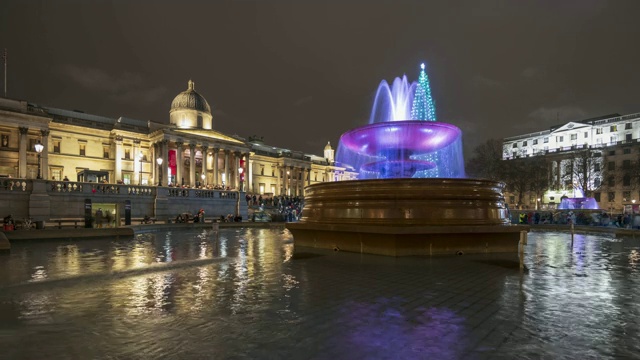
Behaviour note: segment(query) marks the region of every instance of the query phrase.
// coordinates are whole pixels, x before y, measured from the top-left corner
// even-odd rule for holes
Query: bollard
[[[524,230],[520,231],[520,243],[523,245],[527,245],[528,241],[528,232]]]
[[[571,229],[570,227],[571,231],[570,229],[571,235],[571,248],[573,248],[574,240],[574,236],[575,232],[574,229],[574,225],[575,224],[571,223]]]

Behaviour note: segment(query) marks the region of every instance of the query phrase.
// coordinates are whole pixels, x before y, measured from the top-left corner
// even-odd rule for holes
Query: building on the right
[[[509,186],[505,195],[507,201],[512,208],[523,209],[557,209],[564,197],[574,198],[594,197],[600,209],[613,212],[633,211],[638,212],[640,204],[640,113],[626,115],[614,114],[556,125],[541,131],[514,136],[503,139],[503,147],[502,160],[535,163],[547,170],[546,174],[542,174],[542,188],[531,183],[527,186]]]

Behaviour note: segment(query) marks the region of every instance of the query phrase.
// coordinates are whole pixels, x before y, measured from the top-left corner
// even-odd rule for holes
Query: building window
[[[577,140],[577,134],[571,134],[570,136],[571,140]]]
[[[599,192],[594,192],[593,195],[596,202],[600,202],[601,197],[601,193]]]
[[[105,146],[103,148],[103,158],[108,159],[109,157],[109,147]]]
[[[517,157],[517,152],[514,151],[512,154],[513,159],[514,158]]]
[[[631,167],[631,160],[623,160],[622,168],[625,169],[630,169]]]
[[[563,138],[563,136],[557,136],[556,138],[556,142],[559,142],[560,143],[564,141]]]
[[[545,137],[543,141],[543,143],[548,143],[549,142],[549,138],[547,137]]]
[[[60,154],[61,150],[61,141],[59,140],[54,140],[53,143],[53,153],[55,153]]]
[[[273,167],[272,170],[272,175],[270,176],[275,177],[275,171]]]
[[[628,141],[632,141],[632,134],[626,134],[625,136],[625,140]]]
[[[631,184],[631,179],[630,175],[626,174],[623,177],[623,186],[630,186]],[[628,196],[624,196],[623,194],[623,198],[628,198]]]
[[[584,138],[588,138],[588,132],[585,131],[584,134]]]
[[[632,123],[626,123],[625,125],[625,129],[628,130],[628,129],[632,129]]]
[[[611,177],[608,177],[607,181],[607,185],[610,187],[614,187],[615,185],[615,177],[613,176],[609,176]]]
[[[608,153],[609,156],[614,156],[616,154],[615,150],[610,150]]]
[[[601,180],[600,178],[596,178],[594,181],[594,186],[595,188],[599,188],[601,185]]]
[[[261,169],[260,174],[263,175],[264,175],[264,166],[261,166],[260,171]]]
[[[86,156],[86,144],[81,144],[83,143],[79,144],[79,155],[82,156]]]
[[[512,148],[517,148],[518,147],[517,143],[513,143]]]
[[[614,202],[615,200],[615,192],[608,192],[608,201],[610,202]]]
[[[606,168],[610,171],[614,171],[615,169],[615,161],[612,161],[608,162],[608,168]]]
[[[52,180],[62,181],[62,169],[60,168],[52,168],[51,171]]]
[[[124,159],[129,160],[131,160],[131,149],[129,148],[125,148],[124,151],[125,151],[124,155]]]
[[[525,141],[527,140],[523,141],[523,146],[527,146],[527,141]]]
[[[538,139],[534,139],[533,141],[533,145],[537,145],[538,143]]]
[[[629,201],[631,197],[631,192],[629,191],[625,191],[622,193],[624,201]]]
[[[35,145],[37,142],[37,140],[33,138],[30,138],[29,141],[29,143],[27,151],[35,152]]]
[[[7,134],[2,134],[1,137],[1,143],[0,143],[2,147],[9,147],[9,135]]]
[[[611,125],[610,128],[610,132],[616,132],[617,130],[617,125]]]
[[[599,172],[600,170],[600,165],[599,163],[595,163],[594,166],[594,170],[595,172]]]
[[[627,148],[629,147],[625,148],[624,147],[623,152],[625,154],[631,154],[631,148]]]
[[[596,130],[596,134],[601,134],[603,133],[603,129],[601,128],[597,128]]]

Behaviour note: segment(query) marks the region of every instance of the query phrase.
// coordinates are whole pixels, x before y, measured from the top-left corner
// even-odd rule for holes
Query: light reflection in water
[[[323,358],[428,358],[474,358],[473,354],[487,355],[496,352],[507,358],[584,358],[631,357],[640,352],[640,345],[630,340],[640,337],[640,308],[635,300],[640,296],[640,281],[637,276],[640,240],[619,240],[593,235],[575,236],[573,248],[568,233],[531,233],[524,257],[526,270],[520,271],[516,258],[492,262],[483,255],[451,258],[399,259],[330,252],[295,252],[290,232],[277,229],[223,229],[217,233],[193,231],[141,235],[132,240],[92,241],[17,245],[10,256],[0,258],[0,322],[10,332],[0,338],[0,347],[11,350],[9,358],[38,358],[35,348],[9,346],[17,342],[38,341],[40,349],[57,349],[60,358],[70,358],[77,349],[89,350],[87,343],[114,358],[133,358],[143,351],[155,358],[208,358],[215,352],[215,358],[236,358],[309,357],[322,350]],[[43,325],[55,325],[56,331],[41,331]],[[514,268],[501,264],[516,260]],[[68,344],[68,349],[53,346],[60,343]]]

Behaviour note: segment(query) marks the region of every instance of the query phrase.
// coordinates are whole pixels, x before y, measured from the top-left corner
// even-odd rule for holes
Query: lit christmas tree
[[[421,66],[421,70],[416,88],[412,106],[411,114],[412,120],[417,120],[436,121],[435,106],[431,93],[428,77],[425,70],[425,66],[424,62]]]

